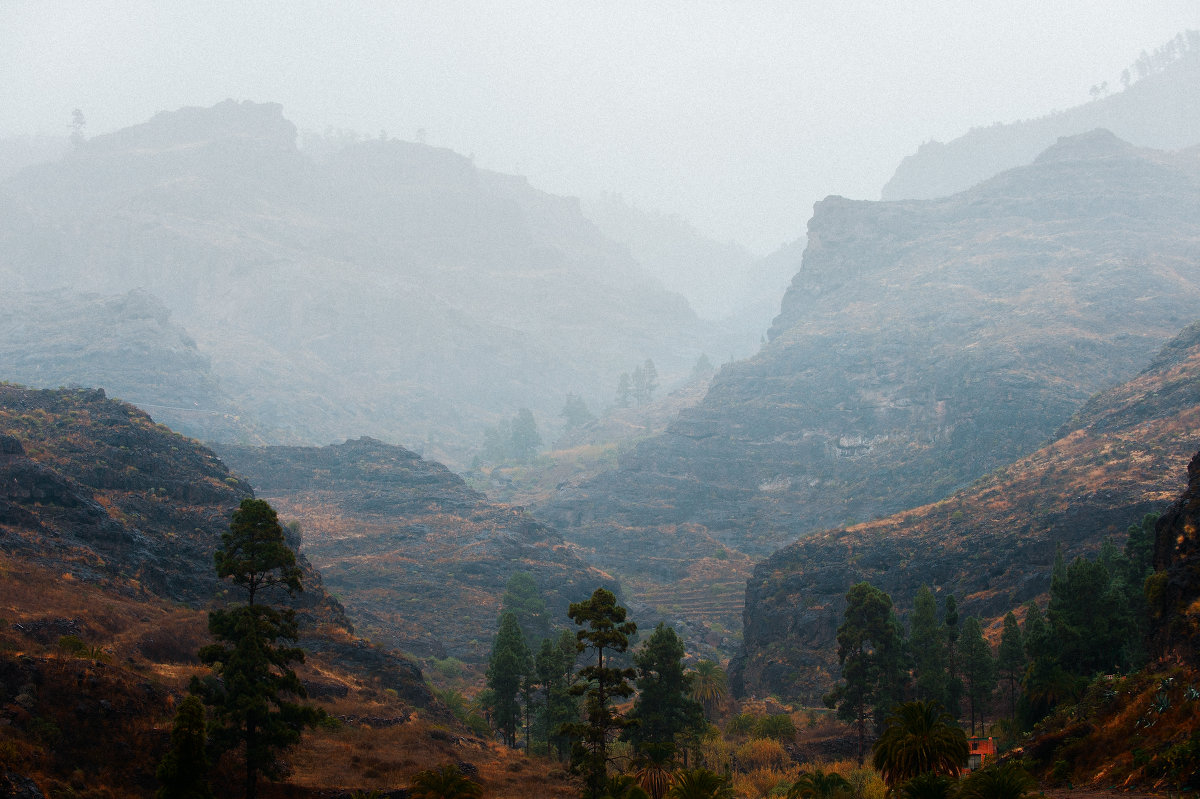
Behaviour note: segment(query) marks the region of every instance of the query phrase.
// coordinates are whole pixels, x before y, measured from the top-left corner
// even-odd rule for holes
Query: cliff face
[[[880,517],[944,497],[990,471],[1037,448],[1098,390],[1130,378],[1194,315],[1200,296],[1200,153],[1166,154],[1137,150],[1102,132],[1060,142],[1031,166],[1006,173],[965,193],[944,200],[876,203],[830,198],[818,204],[809,228],[808,248],[763,350],[755,358],[723,367],[703,402],[621,460],[619,468],[562,493],[540,512],[574,541],[595,549],[594,563],[674,579],[693,560],[724,546],[762,556],[814,530]]]
[[[568,391],[595,401],[610,395],[618,374],[651,357],[664,377],[686,373],[701,352],[725,350],[710,340],[683,299],[665,290],[582,216],[576,200],[539,193],[522,179],[479,170],[465,157],[443,149],[395,140],[350,142],[318,162],[296,148],[296,131],[277,105],[230,102],[160,114],[145,124],[90,140],[59,162],[32,167],[0,183],[0,290],[66,289],[119,295],[137,287],[160,299],[195,340],[233,402],[271,431],[275,443],[328,442],[367,432],[393,440],[429,442],[431,450],[466,455],[488,424],[529,406],[544,420],[556,418]]]
[[[853,583],[866,580],[891,594],[899,609],[909,608],[920,585],[929,585],[938,595],[954,594],[965,614],[994,618],[1048,590],[1055,549],[1060,543],[1069,557],[1096,550],[1105,538],[1115,537],[1120,546],[1125,529],[1147,512],[1159,511],[1178,493],[1180,469],[1200,442],[1200,322],[1179,333],[1138,377],[1092,398],[1050,444],[941,501],[858,526],[809,536],[778,552],[757,567],[747,585],[743,650],[734,669],[735,682],[747,693],[780,692],[816,700],[836,676],[836,630],[844,610],[844,594]],[[1156,563],[1171,564],[1181,578],[1194,554],[1195,535],[1179,537],[1176,532],[1189,518],[1186,503],[1180,503],[1160,522]],[[1179,587],[1164,604],[1186,606],[1196,596],[1194,580],[1187,588],[1173,576]],[[1194,484],[1197,460],[1189,470]]]
[[[520,508],[492,503],[439,463],[424,460],[408,450],[365,438],[327,447],[219,447],[222,457],[238,472],[251,480],[284,518],[301,521],[306,551],[323,573],[331,589],[344,599],[356,625],[373,639],[420,654],[483,661],[489,651],[507,581],[516,570],[530,573],[542,589],[551,619],[564,621],[568,603],[584,600],[598,586],[616,587],[612,577],[586,565],[552,528],[533,519]]]
[[[1200,666],[1200,453],[1196,453],[1187,467],[1188,485],[1181,497],[1164,513],[1157,524],[1154,557],[1155,574],[1147,583],[1147,596],[1150,603],[1153,623],[1153,642],[1156,654],[1162,658],[1177,658],[1188,662],[1193,666]]]

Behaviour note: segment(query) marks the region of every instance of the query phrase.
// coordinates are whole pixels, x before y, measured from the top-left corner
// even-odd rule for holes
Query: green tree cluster
[[[648,404],[652,401],[654,393],[659,388],[657,368],[651,359],[646,359],[644,363],[634,369],[632,373],[624,372],[619,376],[616,393],[618,407],[625,408],[630,407],[631,403],[639,407]]]
[[[527,408],[521,408],[511,420],[503,420],[485,431],[481,456],[484,461],[494,464],[513,463],[529,463],[543,444],[532,411]]]

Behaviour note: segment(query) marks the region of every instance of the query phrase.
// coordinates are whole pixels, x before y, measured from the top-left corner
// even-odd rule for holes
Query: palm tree
[[[466,778],[455,764],[447,764],[438,768],[426,770],[414,775],[409,793],[410,799],[477,799],[483,795],[482,787]]]
[[[969,753],[966,735],[938,702],[913,701],[897,705],[887,720],[884,732],[872,747],[874,767],[881,773],[890,793],[895,792],[899,785],[923,773],[932,772],[957,776],[966,762]]]
[[[681,770],[676,774],[675,783],[666,795],[667,799],[733,799],[734,795],[726,777],[702,768]]]
[[[1035,785],[1035,781],[1030,774],[1017,764],[1011,762],[1000,765],[994,765],[971,774],[962,782],[957,794],[957,799],[1023,799]]]
[[[633,776],[621,774],[609,778],[601,799],[651,799],[650,795],[639,785]]]
[[[836,772],[827,773],[820,769],[814,769],[810,771],[802,772],[787,793],[787,799],[848,799],[852,792],[852,787],[846,779]]]
[[[727,674],[715,662],[708,660],[702,660],[697,663],[694,671],[690,672],[692,680],[691,697],[703,705],[706,716],[710,716],[713,709],[721,703],[728,693]]]

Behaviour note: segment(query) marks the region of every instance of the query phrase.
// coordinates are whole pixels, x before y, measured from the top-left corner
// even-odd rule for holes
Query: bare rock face
[[[1147,582],[1147,597],[1151,605],[1153,624],[1153,643],[1156,655],[1163,658],[1177,658],[1200,666],[1200,452],[1187,464],[1188,486],[1183,494],[1160,519],[1156,528],[1154,563],[1156,573]]]
[[[956,196],[928,201],[861,202],[832,197],[818,204],[810,223],[807,249],[763,350],[752,359],[724,366],[701,404],[683,412],[664,434],[646,440],[621,459],[618,469],[565,490],[539,512],[571,540],[595,549],[594,563],[669,579],[690,561],[725,546],[761,557],[816,530],[846,526],[944,498],[972,481],[1038,448],[1096,392],[1133,377],[1194,315],[1200,296],[1200,150],[1169,154],[1135,149],[1103,130],[1059,142],[1032,165],[1012,170]]]

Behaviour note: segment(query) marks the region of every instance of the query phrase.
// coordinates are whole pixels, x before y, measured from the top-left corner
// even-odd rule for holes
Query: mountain
[[[41,389],[73,385],[104,387],[109,395],[125,400],[153,414],[158,421],[193,438],[261,442],[263,437],[231,400],[212,371],[210,359],[203,355],[186,331],[171,321],[169,310],[152,296],[137,290],[121,295],[100,296],[63,290],[42,292],[7,292],[0,308],[0,374],[5,380]]]
[[[702,352],[720,350],[682,298],[663,289],[622,247],[605,238],[580,212],[578,201],[538,192],[520,178],[488,172],[449,150],[393,140],[356,141],[316,161],[297,149],[295,128],[278,105],[225,102],[211,108],[185,108],[83,143],[58,162],[29,167],[0,183],[0,286],[7,291],[73,290],[118,295],[138,288],[162,301],[178,324],[190,333],[232,402],[280,441],[328,442],[368,433],[466,457],[488,424],[528,406],[543,420],[554,420],[568,391],[592,401],[608,397],[619,373],[652,357],[665,382],[686,374]]]
[[[1106,538],[1122,546],[1124,530],[1147,513],[1163,511],[1180,490],[1180,473],[1200,441],[1200,322],[1185,328],[1136,378],[1094,396],[1047,445],[938,502],[853,527],[811,535],[779,551],[757,566],[747,585],[743,651],[734,670],[735,683],[747,693],[777,692],[817,699],[836,673],[836,630],[845,606],[844,595],[852,584],[865,580],[889,593],[900,609],[908,608],[921,585],[929,585],[939,596],[954,594],[963,614],[992,619],[1047,592],[1056,549],[1061,545],[1067,558],[1095,552]],[[1193,556],[1183,535],[1176,552],[1175,540],[1188,512],[1185,502],[1159,523],[1157,568],[1172,564],[1180,576]],[[1196,589],[1192,583],[1163,604],[1186,606]]]
[[[533,576],[547,601],[549,619],[565,620],[568,603],[584,600],[601,584],[616,588],[612,577],[586,565],[552,528],[533,519],[519,507],[493,504],[438,462],[426,461],[407,449],[364,438],[326,447],[217,447],[223,458],[238,473],[249,478],[284,518],[301,522],[306,552],[321,571],[331,590],[345,601],[357,626],[374,640],[424,656],[455,657],[474,662],[486,661],[506,584],[514,572],[523,571]]]
[[[1059,138],[1081,134],[1101,127],[1138,146],[1169,150],[1180,149],[1200,144],[1200,68],[1200,34],[1194,31],[1177,38],[1183,45],[1172,48],[1170,60],[1165,51],[1155,54],[1160,63],[1156,70],[1148,61],[1142,69],[1147,75],[1115,94],[1040,118],[976,128],[950,142],[931,141],[921,145],[915,154],[904,159],[881,192],[883,200],[926,199],[958,193],[1005,170],[1027,164]]]
[[[833,196],[815,206],[802,265],[783,300],[767,345],[753,358],[722,367],[701,404],[684,411],[665,433],[642,442],[621,458],[617,468],[565,490],[538,512],[572,540],[594,551],[588,559],[600,566],[671,581],[687,574],[692,561],[728,549],[762,557],[812,531],[884,516],[939,499],[1039,447],[1096,392],[1130,378],[1195,315],[1200,289],[1200,149],[1171,154],[1133,148],[1103,130],[1059,141],[1030,166],[1014,169],[954,197],[926,201],[856,202]]]

